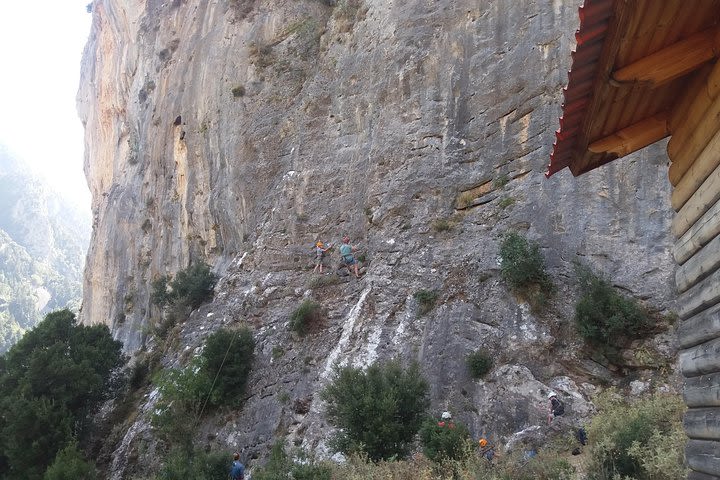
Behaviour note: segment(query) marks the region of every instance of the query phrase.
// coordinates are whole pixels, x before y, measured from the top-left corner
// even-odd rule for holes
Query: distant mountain
[[[90,233],[90,216],[50,189],[4,147],[0,144],[0,354],[17,341],[27,329],[31,328],[49,311],[66,307],[77,310],[81,301],[82,271]]]

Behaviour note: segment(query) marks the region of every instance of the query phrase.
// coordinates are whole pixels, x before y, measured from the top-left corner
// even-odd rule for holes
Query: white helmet
[[[441,416],[442,419],[444,420],[451,419],[451,415],[450,412],[446,411],[444,411]]]
[[[549,399],[553,397],[555,397],[558,395],[555,392],[551,391],[550,391],[547,398]]]

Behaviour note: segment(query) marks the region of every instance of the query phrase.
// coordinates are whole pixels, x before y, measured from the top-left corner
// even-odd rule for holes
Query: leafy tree
[[[95,469],[93,465],[85,459],[78,447],[74,441],[58,453],[53,463],[46,471],[43,480],[95,480],[97,477]]]
[[[295,462],[285,451],[282,441],[277,441],[272,448],[270,456],[266,464],[260,469],[254,469],[252,477],[256,480],[330,480],[332,472],[330,467],[325,464],[318,463],[311,459],[306,458],[301,454],[301,462]]]
[[[337,447],[344,452],[364,451],[373,461],[405,455],[421,424],[423,416],[429,405],[428,394],[428,385],[420,373],[418,365],[414,363],[407,369],[403,368],[399,361],[394,360],[383,364],[374,364],[364,370],[358,368],[348,367],[337,370],[332,383],[321,392],[322,397],[327,403],[327,414],[330,422],[340,429],[337,439]]]
[[[465,446],[470,437],[468,429],[462,424],[457,424],[451,420],[445,421],[438,421],[433,418],[428,418],[422,425],[420,432],[420,436],[425,456],[436,462],[439,462],[446,459],[457,460],[461,460],[471,451]]]
[[[229,468],[231,463],[226,454],[214,452],[206,452],[198,450],[188,450],[176,447],[171,449],[167,456],[165,464],[158,476],[158,480],[191,480],[224,479],[228,477]]]
[[[217,277],[211,271],[209,265],[202,263],[193,263],[183,270],[177,272],[174,278],[167,276],[156,279],[152,284],[153,290],[151,298],[155,303],[161,306],[168,305],[182,305],[193,309],[198,307],[212,296]]]
[[[235,332],[224,329],[217,330],[207,338],[202,354],[204,359],[203,369],[207,376],[215,383],[210,400],[213,405],[239,405],[241,401],[253,363],[255,343],[251,332],[246,326]]]
[[[66,309],[48,314],[34,329],[29,332],[0,359],[0,407],[4,413],[0,419],[0,477],[6,474],[14,478],[39,479],[57,452],[73,440],[73,432],[82,437],[89,413],[104,397],[112,371],[122,364],[121,343],[113,340],[107,326],[87,326],[77,325],[74,314]]]

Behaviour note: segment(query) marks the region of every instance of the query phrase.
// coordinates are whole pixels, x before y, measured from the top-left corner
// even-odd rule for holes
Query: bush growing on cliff
[[[626,297],[617,292],[607,280],[596,275],[586,267],[577,265],[578,283],[583,294],[575,307],[575,320],[579,333],[590,343],[600,346],[620,346],[624,341],[632,339],[647,332],[652,325],[649,317],[642,307],[634,300]]]
[[[428,394],[428,384],[422,376],[416,363],[405,369],[399,361],[395,360],[382,364],[373,364],[365,370],[359,368],[347,367],[336,370],[333,382],[320,393],[322,397],[327,403],[327,414],[330,421],[339,431],[335,443],[337,448],[344,453],[365,452],[373,461],[406,455],[429,405]]]
[[[252,367],[255,343],[251,332],[246,326],[234,332],[226,329],[221,329],[208,336],[202,354],[204,359],[203,370],[208,377],[214,380],[215,384],[210,399],[211,405],[240,405]]]
[[[71,443],[58,453],[52,464],[45,473],[43,480],[95,480],[97,476],[94,466],[84,458],[76,443]]]
[[[658,395],[630,402],[618,396],[614,391],[610,390],[601,395],[595,402],[599,412],[593,419],[588,431],[591,448],[590,480],[611,480],[617,478],[634,478],[640,480],[678,480],[686,478],[687,470],[683,463],[685,443],[687,439],[682,426],[682,418],[686,407],[679,396]]]
[[[289,328],[294,332],[301,336],[306,335],[311,329],[313,325],[317,324],[320,320],[321,308],[319,304],[309,299],[305,299],[299,307],[291,314],[290,319]]]
[[[483,377],[491,370],[493,363],[492,359],[487,351],[483,350],[477,350],[477,351],[470,353],[466,358],[467,365],[471,375],[473,378],[478,379]]]
[[[437,292],[433,290],[427,290],[421,289],[413,294],[413,298],[417,301],[419,307],[418,310],[418,316],[422,316],[431,311],[434,307],[437,300],[438,296]]]
[[[278,440],[273,446],[267,462],[262,468],[253,470],[253,480],[330,480],[332,471],[328,464],[317,462],[313,459],[301,454],[298,462],[294,461],[285,451],[282,440]]]
[[[423,447],[423,453],[430,459],[436,462],[448,459],[457,460],[462,460],[471,452],[467,444],[470,438],[470,434],[468,430],[464,425],[456,423],[451,420],[438,422],[435,418],[428,418],[422,425],[420,432],[420,437]]]
[[[554,289],[551,279],[545,270],[544,260],[540,252],[539,245],[535,242],[527,240],[524,236],[512,231],[505,234],[500,246],[501,276],[510,286],[525,297],[533,309],[540,309],[545,306]]]
[[[212,297],[213,291],[217,278],[211,271],[209,265],[202,263],[193,263],[183,270],[177,272],[174,278],[168,276],[160,277],[152,282],[151,300],[156,304],[162,307],[169,305],[179,305],[195,309]]]

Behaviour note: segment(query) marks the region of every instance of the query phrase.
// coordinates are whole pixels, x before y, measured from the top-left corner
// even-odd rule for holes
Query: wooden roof
[[[682,121],[682,105],[686,93],[693,90],[693,82],[704,81],[720,52],[720,0],[586,0],[579,10],[581,25],[576,34],[577,45],[564,94],[563,112],[546,175],[550,176],[566,167],[576,176],[640,149],[669,135]]]

